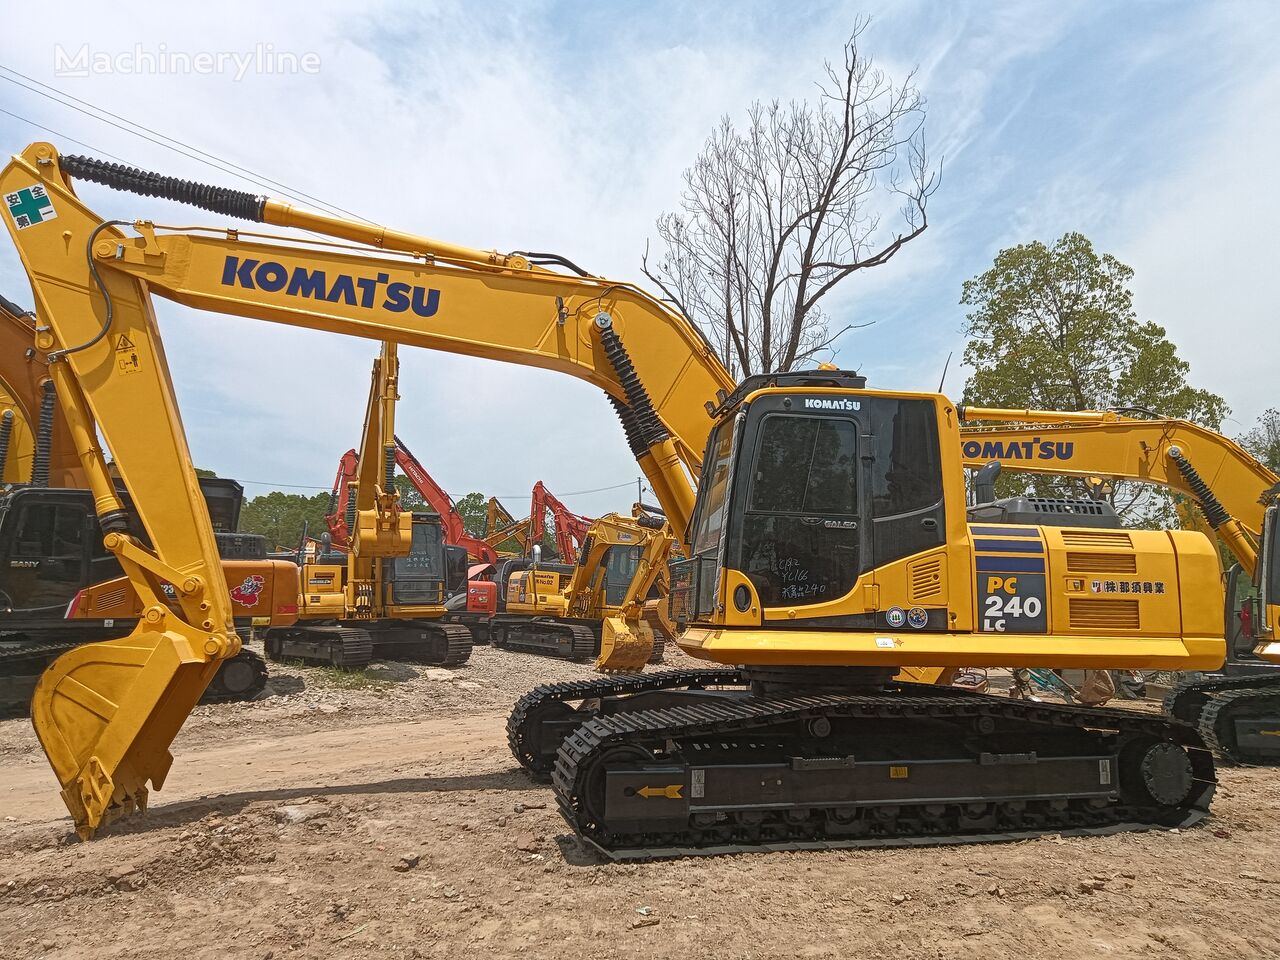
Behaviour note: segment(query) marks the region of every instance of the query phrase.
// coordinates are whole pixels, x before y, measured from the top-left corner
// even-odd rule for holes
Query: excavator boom
[[[550,511],[558,553],[565,563],[577,563],[578,553],[593,522],[590,518],[572,513],[567,506],[546,488],[540,479],[535,484],[532,492],[531,507],[528,525],[527,541],[531,543],[540,542],[546,526],[546,513]]]
[[[34,347],[35,327],[34,317],[0,295],[0,486],[9,483],[42,483],[61,488],[84,488],[87,483],[65,424],[55,415],[56,395],[48,374],[46,353]]]
[[[13,158],[0,174],[9,209],[5,222],[32,286],[38,319],[35,348],[49,353],[50,372],[106,538],[137,590],[145,614],[130,637],[78,649],[60,658],[43,676],[33,701],[33,721],[82,837],[114,818],[145,807],[149,787],[161,786],[171,763],[168,745],[222,661],[240,650],[206,505],[199,492],[150,297],[159,295],[196,308],[559,370],[593,383],[610,395],[640,466],[677,530],[686,527],[694,504],[693,480],[711,420],[706,406],[734,384],[692,324],[638,288],[593,277],[554,274],[519,256],[484,252],[310,212],[240,192],[210,188],[85,158],[60,157],[53,145],[38,142]],[[93,212],[71,189],[71,177],[202,207],[228,217],[303,229],[359,244],[308,243],[234,230],[164,230],[138,221],[135,236]],[[358,476],[358,513],[376,513],[367,543],[353,542],[361,564],[402,551],[404,532],[374,475],[377,455],[362,448]],[[151,541],[150,549],[129,536],[97,436],[102,435]],[[365,429],[388,457],[394,452],[394,424],[388,415],[377,430]],[[382,397],[371,396],[371,411],[394,401],[394,382]],[[176,608],[165,602],[164,581],[177,590]]]

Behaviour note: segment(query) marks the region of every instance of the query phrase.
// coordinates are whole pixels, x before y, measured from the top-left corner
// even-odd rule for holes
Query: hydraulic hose
[[[0,481],[2,481],[7,461],[15,415],[12,410],[5,410],[0,420]]]
[[[647,446],[642,438],[640,428],[632,410],[627,404],[610,394],[605,394],[621,421],[629,448],[634,456],[639,457],[647,451]]]
[[[1232,518],[1228,512],[1193,466],[1177,446],[1172,446],[1167,454],[1174,463],[1196,498],[1211,528],[1216,530]]]
[[[63,155],[60,159],[61,169],[73,177],[101,184],[111,188],[144,196],[157,197],[202,208],[211,212],[254,222],[263,222],[266,197],[239,190],[199,183],[89,157],[74,155]]]
[[[657,415],[650,398],[634,367],[625,346],[613,327],[611,318],[602,313],[596,320],[603,349],[623,388],[630,414],[634,421],[634,428],[628,431],[628,443],[634,439],[641,442],[645,451],[670,437],[669,433]],[[623,418],[624,430],[628,422]]]
[[[31,479],[32,486],[45,487],[49,486],[49,475],[56,396],[56,389],[52,381],[46,381],[43,386]]]

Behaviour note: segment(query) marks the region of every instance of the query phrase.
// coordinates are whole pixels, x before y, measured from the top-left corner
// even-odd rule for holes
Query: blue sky
[[[681,172],[722,113],[739,118],[753,99],[805,97],[859,15],[872,17],[862,48],[896,79],[917,67],[932,155],[944,161],[943,182],[930,207],[931,228],[889,267],[850,279],[828,307],[834,318],[873,325],[844,336],[837,359],[889,387],[934,388],[949,351],[963,351],[960,283],[985,269],[1000,247],[1080,230],[1135,269],[1138,313],[1165,326],[1192,366],[1192,381],[1226,395],[1238,433],[1275,400],[1268,355],[1250,344],[1270,341],[1276,316],[1273,224],[1280,222],[1280,195],[1268,175],[1280,141],[1279,5],[1266,3],[796,3],[531,3],[515,8],[446,4],[219,4],[220,18],[173,3],[124,20],[105,7],[73,3],[60,8],[57,37],[6,52],[0,62],[77,97],[368,217],[439,238],[487,248],[556,250],[604,275],[635,280],[655,216],[677,203]],[[160,301],[157,307],[196,461],[263,491],[260,481],[327,487],[339,453],[356,441],[375,344],[192,312]],[[405,349],[400,433],[454,496],[476,489],[518,500],[537,478],[566,494],[625,483],[637,474],[619,429],[598,391],[555,374]],[[9,151],[49,138],[75,152],[107,152],[167,173],[242,187],[233,178],[2,82],[0,107],[60,131],[59,138],[0,113],[0,134]],[[55,75],[55,42],[65,49],[245,52],[260,44],[320,59],[314,75]],[[191,213],[88,186],[81,193],[103,214],[192,223]],[[634,487],[565,497],[584,514],[626,507]],[[0,253],[0,284],[11,300],[31,301],[8,245]],[[953,365],[947,390],[958,395],[965,372]],[[532,438],[521,415],[536,408]]]

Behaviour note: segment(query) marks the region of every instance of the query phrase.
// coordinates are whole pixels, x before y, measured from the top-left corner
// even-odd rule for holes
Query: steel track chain
[[[541,769],[542,754],[538,747],[538,732],[530,722],[539,710],[549,704],[691,687],[745,685],[745,681],[740,671],[729,667],[658,672],[647,674],[621,674],[595,679],[554,683],[539,686],[523,695],[514,706],[507,722],[508,743],[513,755],[527,771],[536,777],[547,778],[551,769]]]
[[[581,839],[610,859],[659,859],[677,856],[748,852],[754,850],[905,846],[925,844],[991,842],[1055,833],[1088,834],[1187,826],[1204,817],[1215,788],[1212,757],[1195,728],[1161,718],[1115,710],[1045,704],[903,683],[895,690],[873,695],[828,695],[712,702],[595,717],[577,728],[561,745],[552,779],[560,812]],[[1191,756],[1196,782],[1187,798],[1175,808],[1109,808],[1094,815],[1094,823],[1083,824],[1064,812],[1061,823],[1041,824],[1032,829],[980,834],[934,832],[887,837],[832,838],[826,837],[768,837],[756,840],[708,843],[698,842],[716,834],[689,827],[674,844],[668,834],[657,835],[661,841],[650,845],[645,837],[631,837],[632,844],[614,842],[602,825],[592,822],[583,798],[588,763],[612,746],[662,747],[670,741],[711,737],[735,738],[785,723],[801,723],[819,718],[887,718],[908,723],[912,717],[962,719],[989,716],[1038,725],[1114,730],[1120,733],[1144,733],[1181,744]]]

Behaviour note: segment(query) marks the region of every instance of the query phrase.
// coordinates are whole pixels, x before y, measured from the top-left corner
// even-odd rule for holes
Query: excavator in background
[[[1196,729],[1159,715],[1014,700],[894,679],[903,667],[958,667],[1005,663],[1071,668],[1216,669],[1224,660],[1222,565],[1213,542],[1195,531],[1129,531],[1126,543],[1095,543],[1089,527],[969,519],[958,407],[942,394],[871,389],[859,374],[824,369],[753,376],[736,385],[691,322],[639,288],[590,275],[559,255],[475,250],[254,196],[73,155],[36,142],[0,171],[7,227],[35,292],[43,348],[93,490],[107,548],[117,553],[148,608],[131,637],[69,651],[47,670],[33,698],[33,720],[81,836],[141,808],[169,769],[171,740],[220,661],[239,650],[228,598],[214,586],[218,561],[207,510],[198,494],[150,297],[158,296],[210,311],[554,369],[584,379],[608,393],[639,464],[686,558],[670,563],[671,603],[681,648],[710,667],[540,686],[521,698],[507,725],[514,753],[532,770],[549,767],[560,811],[584,843],[617,860],[762,850],[905,845],[1184,827],[1204,817],[1216,785],[1213,755]],[[177,227],[103,220],[73,192],[76,179],[198,206],[219,215],[334,237],[335,243],[236,228]],[[362,455],[356,544],[405,553],[408,533],[365,466]],[[1280,661],[1280,599],[1268,574],[1280,558],[1272,504],[1258,545],[1263,567],[1258,656]],[[1124,597],[1101,596],[1068,567],[1078,553],[1122,555],[1144,592]],[[153,538],[148,548],[127,533],[95,437],[100,431]],[[629,630],[602,649],[604,665],[649,651]],[[177,609],[162,603],[151,585],[161,575],[176,585]]]
[[[656,633],[641,609],[665,580],[667,560],[675,540],[664,519],[636,510],[633,517],[612,513],[591,522],[582,535],[581,548],[574,563],[542,563],[540,545],[533,546],[533,558],[526,564],[503,564],[498,583],[472,583],[468,587],[467,614],[487,616],[486,631],[492,645],[575,660],[598,658],[602,648],[613,643],[613,633],[625,631],[639,632],[650,649],[649,662],[660,662],[665,648],[665,633]]]
[[[464,547],[471,561],[481,564],[494,564],[498,554],[484,539],[473,536],[466,531],[465,524],[452,499],[431,476],[398,436],[394,438],[395,448],[395,463],[408,479],[427,505],[441,518],[445,543]],[[330,500],[330,510],[325,519],[333,547],[344,551],[348,549],[351,512],[355,509],[353,500],[350,496],[350,486],[357,476],[358,455],[354,448],[347,451],[341,458]]]
[[[487,503],[485,532],[483,538],[487,544],[497,550],[509,542],[514,542],[518,548],[517,556],[526,556],[530,554],[528,535],[528,518],[517,520],[501,503],[496,497],[490,497]]]
[[[394,480],[397,463],[406,460],[394,431],[399,372],[397,344],[386,341],[373,365],[369,397],[359,453],[342,459],[339,501],[346,493],[342,523],[328,520],[344,541],[345,552],[320,553],[312,562],[300,557],[302,584],[296,625],[263,631],[264,648],[272,660],[299,660],[351,669],[365,666],[374,657],[453,666],[466,662],[472,651],[471,633],[464,626],[445,621],[450,574],[445,533],[447,518],[435,513],[412,513],[402,508]]]
[[[80,645],[129,635],[142,613],[137,597],[116,558],[102,546],[90,492],[65,421],[59,418],[45,353],[34,348],[35,324],[32,315],[0,296],[0,500],[0,715],[26,714],[40,674],[61,654]],[[253,622],[288,624],[296,618],[297,577],[285,566],[266,561],[264,538],[236,532],[244,490],[232,479],[200,478],[199,487],[210,514],[237,625],[247,631]],[[244,649],[223,663],[202,697],[202,702],[251,699],[266,687],[267,663],[253,650]],[[129,510],[132,534],[145,543],[147,535]]]
[[[589,518],[572,513],[567,506],[546,488],[540,479],[533,487],[526,542],[530,544],[541,544],[546,530],[546,517],[549,510],[551,515],[557,556],[561,562],[573,564],[578,561],[578,552],[582,547],[594,521]]]
[[[1094,496],[1080,500],[1026,497],[994,501],[994,480],[1001,471],[1078,478],[1092,491],[1121,479],[1155,485],[1189,498],[1235,561],[1227,572],[1224,611],[1225,661],[1219,668],[1187,674],[1166,695],[1163,708],[1172,717],[1198,727],[1206,743],[1227,760],[1258,764],[1280,764],[1280,665],[1256,654],[1255,628],[1273,636],[1276,612],[1264,609],[1260,596],[1280,601],[1280,590],[1263,588],[1263,578],[1277,575],[1258,554],[1280,487],[1280,478],[1231,440],[1189,421],[1163,418],[1138,410],[1064,412],[1031,410],[1013,411],[960,407],[963,465],[977,471],[975,512],[987,521],[1000,522],[1012,514],[1045,522],[1054,515],[1074,525],[1098,530],[1090,535],[1095,545],[1126,545],[1130,538],[1107,500]],[[1131,556],[1125,551],[1068,554],[1068,571],[1086,578],[1091,594],[1130,605],[1156,588],[1150,581],[1138,578]],[[1253,586],[1252,596],[1243,596],[1245,583]]]

